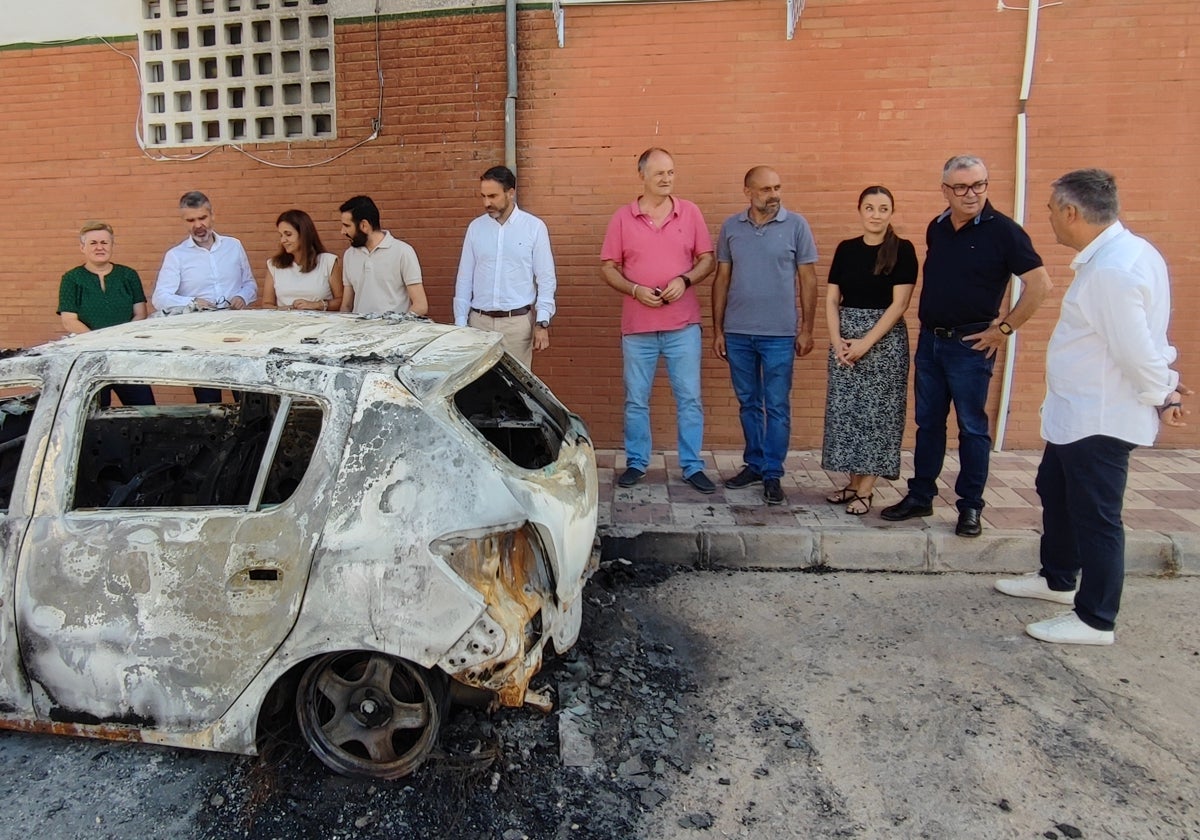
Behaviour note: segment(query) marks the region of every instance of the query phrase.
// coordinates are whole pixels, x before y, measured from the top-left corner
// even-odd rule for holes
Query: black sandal
[[[872,506],[873,492],[864,497],[856,495],[851,499],[847,505],[845,512],[851,515],[858,516],[863,516],[870,512]],[[863,502],[866,507],[860,511],[850,509],[850,505],[852,505],[856,502]]]
[[[826,501],[831,504],[845,504],[850,502],[857,498],[857,491],[850,485],[847,486],[837,491],[832,495],[826,497]]]

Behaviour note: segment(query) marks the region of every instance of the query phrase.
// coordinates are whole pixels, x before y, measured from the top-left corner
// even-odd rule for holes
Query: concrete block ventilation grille
[[[226,144],[287,142],[336,139],[333,17],[328,0],[141,0],[144,22],[139,45],[143,87],[143,124],[145,147],[212,146]]]

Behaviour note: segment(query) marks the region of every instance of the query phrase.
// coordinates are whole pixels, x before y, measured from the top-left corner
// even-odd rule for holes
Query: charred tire
[[[310,664],[299,683],[296,696],[297,722],[311,750],[327,767],[341,774],[374,779],[395,779],[412,773],[422,764],[436,742],[445,707],[445,677],[439,672],[431,672],[400,659],[376,652],[345,652],[326,655]]]

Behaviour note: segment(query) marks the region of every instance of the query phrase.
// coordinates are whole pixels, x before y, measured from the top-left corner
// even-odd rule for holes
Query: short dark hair
[[[1071,171],[1051,183],[1053,201],[1060,208],[1069,205],[1076,207],[1086,222],[1093,224],[1110,224],[1118,219],[1119,211],[1119,200],[1114,176],[1107,171],[1095,168]]]
[[[498,165],[490,168],[483,173],[480,178],[481,182],[488,180],[494,181],[501,185],[505,191],[516,189],[516,175],[506,166]]]
[[[356,227],[361,221],[367,221],[373,230],[379,230],[381,226],[380,221],[380,214],[377,206],[369,196],[359,195],[346,200],[339,208],[339,212],[344,213],[349,212]]]
[[[203,207],[207,207],[211,209],[211,202],[205,194],[199,191],[189,191],[182,195],[179,204],[179,210],[190,209],[197,209]]]
[[[639,174],[645,175],[645,167],[650,157],[654,154],[660,152],[668,157],[673,161],[673,156],[666,150],[660,147],[650,147],[643,152],[639,157],[637,166]]]

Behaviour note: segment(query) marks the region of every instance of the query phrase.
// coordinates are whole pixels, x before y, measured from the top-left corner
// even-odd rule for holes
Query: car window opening
[[[77,469],[74,508],[244,507],[251,504],[262,465],[280,405],[288,405],[286,417],[261,493],[260,505],[278,505],[291,497],[300,483],[313,456],[322,425],[322,410],[314,400],[296,397],[284,398],[268,393],[238,392],[231,403],[161,405],[102,408],[95,396],[84,429]]]
[[[494,446],[515,464],[526,469],[539,469],[557,460],[568,421],[566,412],[536,380],[520,376],[503,360],[455,394],[455,404],[466,419]]]
[[[40,393],[39,391],[12,392],[5,388],[0,394],[0,510],[5,510],[9,507],[21,456]]]

